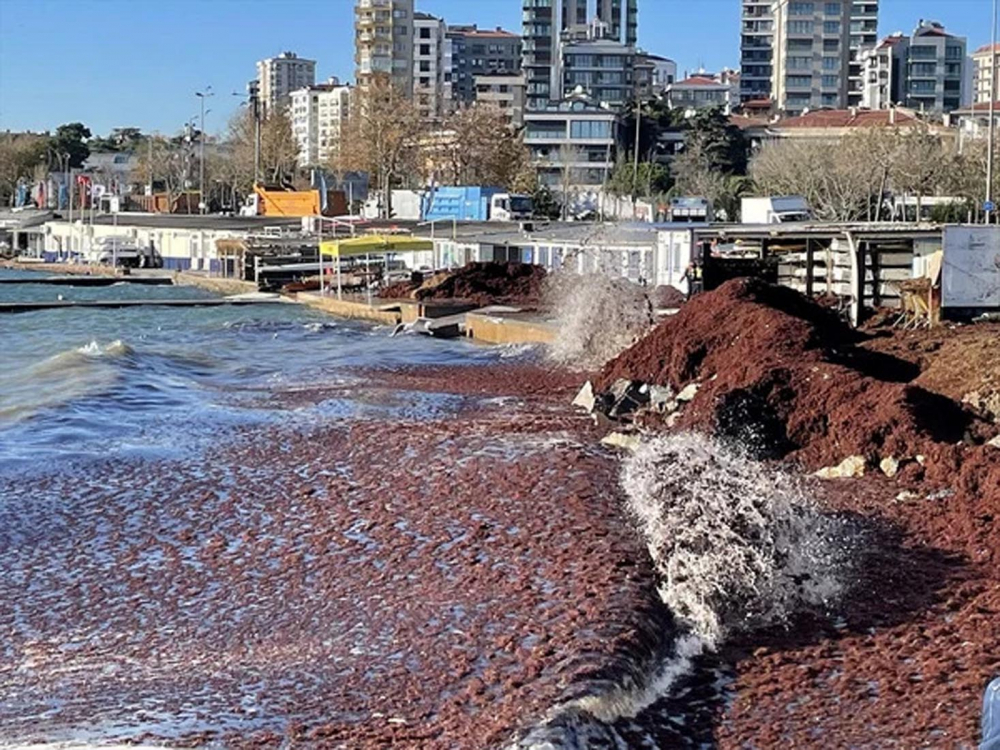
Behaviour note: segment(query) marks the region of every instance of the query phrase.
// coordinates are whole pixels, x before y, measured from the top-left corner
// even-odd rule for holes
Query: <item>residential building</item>
[[[777,2],[773,4],[774,51],[772,77],[772,97],[779,112],[795,115],[808,109],[843,107],[847,97],[847,81],[849,69],[849,37],[851,4],[845,1],[835,2],[800,2],[793,0]]]
[[[413,94],[415,104],[423,120],[439,121],[452,110],[452,42],[446,36],[447,29],[445,21],[425,13],[415,12],[413,18]]]
[[[669,108],[694,109],[721,107],[728,114],[738,101],[739,92],[728,83],[723,83],[713,76],[706,74],[697,74],[667,86],[664,94]]]
[[[586,38],[575,40],[564,40],[561,44],[562,93],[563,97],[579,92],[587,94],[589,98],[613,108],[619,108],[633,98],[636,89],[635,74],[635,48],[607,38]]]
[[[884,39],[872,50],[866,54],[866,78],[863,104],[877,110],[897,103],[921,112],[949,112],[959,108],[967,98],[969,83],[966,74],[966,39],[948,34],[940,23],[922,20],[910,37],[898,33]]]
[[[497,72],[475,76],[476,102],[497,107],[509,121],[512,126],[519,128],[524,124],[525,90],[524,74],[512,72]]]
[[[388,76],[393,84],[408,97],[413,94],[414,12],[414,0],[355,0],[355,57],[357,86],[361,89],[367,88],[376,76]]]
[[[878,20],[878,0],[853,0],[850,19],[849,56],[847,90],[847,107],[859,106],[863,103],[866,75],[865,65],[867,52],[875,46],[878,40],[877,34]]]
[[[1000,43],[991,48],[991,45],[982,46],[971,55],[973,80],[971,96],[973,104],[988,103],[991,98],[991,80],[993,88],[992,100],[1000,100],[1000,70],[998,70],[994,81],[992,70],[1000,59]]]
[[[315,84],[315,61],[298,57],[294,52],[286,51],[275,57],[256,62],[259,99],[263,108],[264,117],[287,106],[289,94],[294,90]]]
[[[966,139],[978,139],[988,137],[990,117],[990,102],[978,102],[969,106],[965,106],[950,113],[957,123],[960,142]],[[994,101],[993,112],[994,130],[1000,122],[1000,103]]]
[[[451,47],[452,60],[451,69],[451,82],[452,96],[455,104],[468,104],[476,100],[476,77],[486,75],[517,73],[521,71],[522,44],[520,36],[499,27],[495,29],[480,29],[475,25],[450,25],[447,30],[447,37]]]
[[[919,111],[948,112],[960,108],[964,98],[966,51],[966,39],[947,33],[943,25],[932,21],[921,21],[909,41],[905,84],[903,88],[906,106]]]
[[[339,154],[340,141],[343,128],[349,115],[351,88],[342,84],[335,77],[329,79],[326,83],[302,88],[290,94],[290,115],[293,134],[299,147],[299,165],[303,167],[323,165],[328,163]]]
[[[749,142],[755,147],[764,142],[772,140],[792,140],[837,143],[845,136],[871,128],[894,128],[901,132],[917,131],[931,134],[946,139],[954,138],[956,133],[954,128],[921,119],[917,112],[903,107],[894,107],[876,111],[855,108],[814,110],[801,115],[781,118],[757,118],[742,116],[731,116],[730,122],[740,128]]]
[[[525,114],[524,143],[528,148],[537,171],[540,183],[555,189],[569,188],[590,188],[603,185],[614,164],[618,119],[615,112],[584,95],[574,94],[558,102],[549,102],[543,110],[528,110]]]
[[[741,35],[741,69],[740,98],[742,102],[770,100],[772,91],[772,85],[774,33],[772,10],[773,0],[742,0]]]
[[[771,100],[778,111],[794,112],[817,107],[837,107],[862,103],[864,54],[877,40],[878,0],[742,0],[740,100],[744,103]]]
[[[635,59],[635,73],[636,91],[640,98],[645,99],[651,98],[662,94],[668,86],[677,80],[677,63],[667,58],[643,52],[637,52]]]
[[[905,80],[906,54],[909,43],[909,39],[900,32],[883,39],[873,48],[866,51],[864,55],[864,66],[865,74],[862,105],[870,109],[886,109],[902,102],[904,98],[902,87]]]
[[[564,89],[561,47],[564,39],[574,40],[596,36],[615,41],[624,47],[634,47],[637,39],[638,0],[523,0],[523,56],[522,65],[526,77],[528,109],[545,108],[549,101],[561,99]],[[588,28],[600,27],[600,34],[588,33]]]

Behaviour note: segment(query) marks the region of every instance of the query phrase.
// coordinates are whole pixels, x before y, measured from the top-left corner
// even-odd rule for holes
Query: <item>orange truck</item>
[[[248,197],[246,205],[242,207],[240,213],[245,216],[300,217],[323,215],[328,216],[344,215],[348,212],[345,194],[341,191],[328,190],[326,210],[322,209],[321,192],[315,189],[298,191],[260,185],[255,185],[253,193]]]

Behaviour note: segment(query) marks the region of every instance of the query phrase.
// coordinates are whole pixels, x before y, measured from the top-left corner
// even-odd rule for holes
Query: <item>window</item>
[[[840,48],[840,39],[823,39],[823,52],[838,52]]]
[[[823,34],[840,34],[841,26],[840,21],[825,21],[823,24]]]
[[[828,16],[840,16],[842,12],[842,5],[838,2],[826,2],[824,6],[824,14]]]
[[[824,57],[822,61],[822,66],[823,70],[839,70],[841,66],[841,62],[839,58],[835,57]]]
[[[811,52],[813,44],[812,39],[788,39],[787,46],[789,52]]]
[[[910,91],[913,93],[929,93],[933,94],[935,90],[936,84],[934,81],[915,80],[910,82]]]
[[[430,29],[426,27],[422,27],[420,30],[420,39],[431,39]]]
[[[788,88],[810,88],[812,84],[812,77],[808,75],[791,75],[786,78],[786,83]]]
[[[790,16],[791,15],[814,15],[814,2],[790,2],[788,6]]]
[[[430,44],[421,44],[419,47],[419,54],[424,55],[430,55]]]
[[[839,88],[839,77],[835,75],[822,75],[822,88]]]
[[[910,63],[910,75],[923,77],[924,76],[936,76],[937,71],[937,67],[936,63],[930,62]]]
[[[810,69],[812,66],[812,57],[806,57],[790,56],[788,59],[788,69],[801,70]]]
[[[430,61],[420,61],[419,68],[420,72],[430,72]]]
[[[827,107],[836,107],[838,104],[838,94],[824,93],[821,98],[822,106]]]
[[[911,59],[936,59],[937,55],[937,51],[936,47],[928,45],[916,45],[911,46],[909,54]]]
[[[611,136],[610,122],[597,120],[592,121],[588,120],[579,120],[570,122],[570,137],[574,139],[605,139]]]
[[[953,45],[948,45],[946,48],[945,58],[948,60],[961,60],[964,56],[964,47]]]
[[[789,21],[789,34],[813,34],[814,30],[814,25],[812,21],[797,20]]]

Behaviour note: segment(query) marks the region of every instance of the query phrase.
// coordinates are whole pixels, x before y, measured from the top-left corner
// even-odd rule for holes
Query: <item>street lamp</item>
[[[207,203],[205,199],[205,116],[205,100],[214,95],[210,85],[203,91],[195,92],[195,94],[200,100],[201,109],[200,126],[200,196],[199,207],[201,215],[207,213]]]

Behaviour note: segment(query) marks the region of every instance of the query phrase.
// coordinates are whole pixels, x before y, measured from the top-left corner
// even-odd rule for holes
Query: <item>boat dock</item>
[[[33,284],[85,287],[100,287],[109,286],[119,283],[123,283],[152,286],[173,285],[173,279],[168,276],[119,276],[97,275],[86,276],[78,275],[62,275],[39,278],[8,278],[0,279],[0,285],[10,285]]]
[[[257,304],[284,304],[288,302],[278,298],[258,299],[254,298],[232,299],[221,298],[215,299],[204,299],[142,300],[98,300],[76,301],[61,300],[56,301],[18,302],[0,302],[0,313],[18,313],[67,308],[104,308],[159,307],[203,307],[252,305]]]

